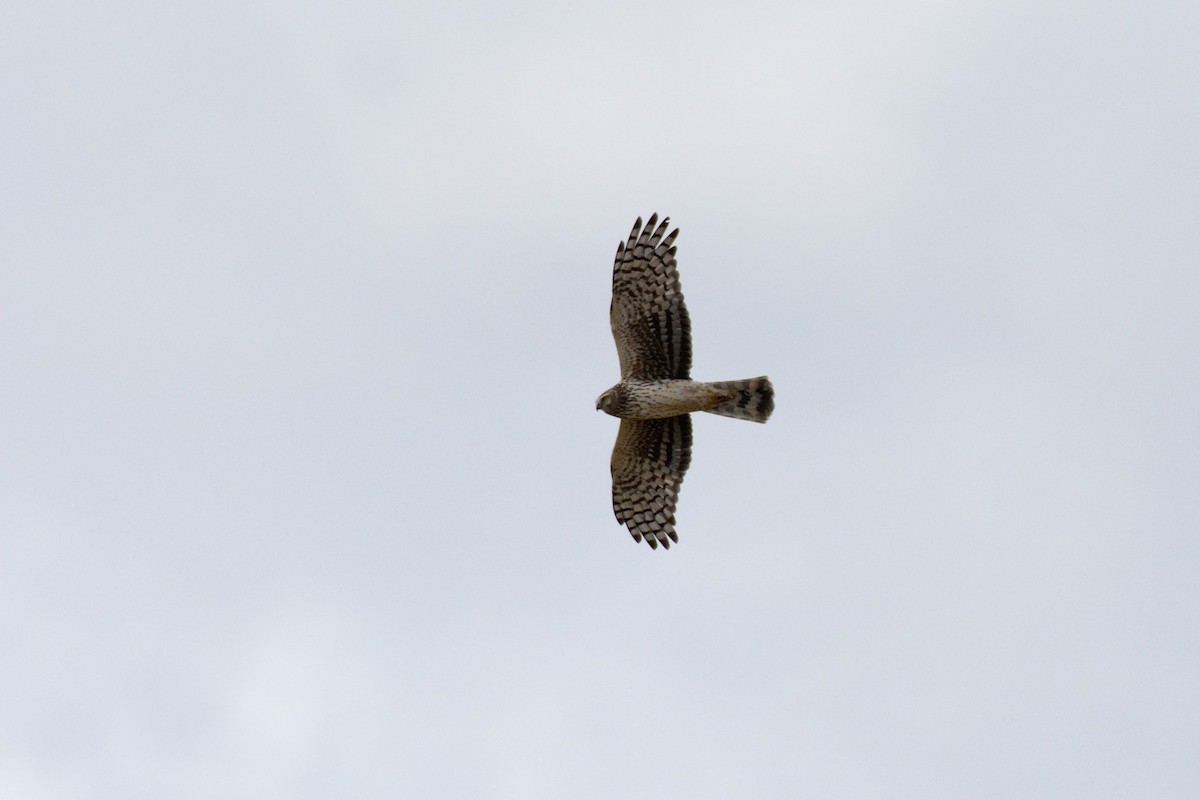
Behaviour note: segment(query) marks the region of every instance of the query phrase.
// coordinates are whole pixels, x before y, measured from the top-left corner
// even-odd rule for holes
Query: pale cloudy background
[[[834,4],[278,3],[7,3],[0,16],[0,796],[8,798],[1179,798],[1200,796],[1200,9],[1194,2],[856,2]],[[618,370],[606,323],[611,256],[635,216],[671,214],[695,330],[695,375],[713,380],[770,374],[779,408],[767,427],[703,415],[679,516],[681,542],[667,554],[636,545],[610,516],[607,458],[617,423],[592,407]]]

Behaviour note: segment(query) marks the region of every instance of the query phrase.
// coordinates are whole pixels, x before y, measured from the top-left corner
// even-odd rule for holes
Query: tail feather
[[[736,381],[707,383],[708,386],[727,396],[713,407],[706,410],[712,413],[729,417],[764,423],[768,420],[774,408],[774,391],[770,380],[765,376]]]

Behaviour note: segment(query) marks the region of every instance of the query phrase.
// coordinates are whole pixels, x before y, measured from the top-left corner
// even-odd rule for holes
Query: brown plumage
[[[765,423],[774,408],[773,389],[766,376],[740,381],[705,383],[690,380],[691,354],[690,319],[684,302],[675,260],[677,229],[666,235],[668,217],[659,222],[655,213],[643,228],[639,217],[626,242],[619,244],[614,264],[610,322],[619,357],[622,380],[598,398],[596,408],[622,419],[611,460],[613,507],[617,519],[629,529],[635,540],[666,548],[677,541],[674,514],[680,487],[691,459],[692,429],[689,412],[702,411]]]

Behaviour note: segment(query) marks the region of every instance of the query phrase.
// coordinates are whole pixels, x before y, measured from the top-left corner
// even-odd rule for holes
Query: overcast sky
[[[1200,796],[1200,9],[1194,2],[511,3],[7,3],[0,16],[0,796],[8,798],[1021,798],[1179,798]],[[658,211],[680,226],[679,267],[692,318],[697,379],[773,378],[778,410],[765,427],[701,414],[678,512],[679,545],[664,553],[635,543],[610,512],[608,457],[617,426],[593,402],[619,375],[607,321],[612,253],[636,218]]]

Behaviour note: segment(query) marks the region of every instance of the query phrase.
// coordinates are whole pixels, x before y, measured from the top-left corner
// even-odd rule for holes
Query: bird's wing
[[[636,542],[644,539],[655,550],[660,543],[665,549],[677,540],[674,514],[681,484],[690,463],[692,442],[691,417],[687,414],[668,418],[645,420],[622,419],[611,459],[613,509],[617,520],[628,528]]]
[[[690,319],[684,302],[676,266],[674,241],[679,232],[677,228],[664,237],[670,218],[664,218],[660,224],[655,213],[643,229],[641,217],[636,221],[626,242],[619,244],[614,263],[610,322],[620,361],[622,378],[689,378],[691,365]]]

